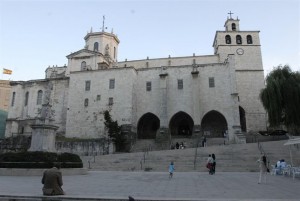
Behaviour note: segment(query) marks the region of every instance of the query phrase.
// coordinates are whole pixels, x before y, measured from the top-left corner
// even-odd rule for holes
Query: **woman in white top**
[[[207,160],[207,167],[209,170],[209,174],[213,174],[213,157],[212,159],[211,154],[209,154],[209,156]]]
[[[267,160],[265,155],[262,155],[257,161],[259,164],[260,171],[258,184],[262,183],[261,182],[262,177],[264,176],[264,180],[266,184],[267,182]]]

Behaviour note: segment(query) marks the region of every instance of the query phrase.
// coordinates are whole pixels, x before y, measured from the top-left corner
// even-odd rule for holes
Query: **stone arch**
[[[253,43],[252,38],[252,36],[251,35],[247,35],[247,44],[252,44]]]
[[[155,139],[157,130],[160,128],[160,121],[158,117],[152,113],[146,113],[139,119],[137,129],[137,133],[138,139]]]
[[[241,127],[241,131],[246,132],[247,128],[246,127],[246,114],[244,109],[240,106],[239,107],[240,122]]]
[[[99,43],[97,42],[95,42],[94,45],[94,51],[98,51],[99,47]]]
[[[211,111],[210,111],[203,116],[201,123],[201,127],[205,135],[206,135],[210,137],[223,137],[223,132],[226,130],[228,130],[227,122],[225,118],[220,112],[213,110]]]
[[[237,35],[236,38],[236,43],[238,44],[242,44],[242,39],[241,35]]]
[[[174,114],[170,121],[169,126],[170,132],[172,136],[191,136],[193,132],[194,122],[190,115],[184,112],[181,111],[175,114]]]
[[[232,31],[236,31],[236,24],[234,23],[231,24],[232,28]]]
[[[226,35],[225,38],[226,44],[231,44],[231,36],[230,35]]]

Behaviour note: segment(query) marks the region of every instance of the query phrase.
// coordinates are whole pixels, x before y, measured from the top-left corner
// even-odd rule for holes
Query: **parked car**
[[[269,135],[271,136],[282,135],[288,134],[287,133],[287,131],[283,130],[275,130],[271,132],[270,133]]]
[[[267,131],[259,131],[258,133],[264,136],[278,136],[287,134],[288,132],[284,130],[271,130]]]
[[[258,133],[264,136],[267,136],[271,133],[268,131],[259,131]]]

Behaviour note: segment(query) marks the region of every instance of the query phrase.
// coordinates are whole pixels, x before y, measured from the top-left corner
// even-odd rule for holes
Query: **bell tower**
[[[260,129],[265,129],[266,114],[260,101],[259,94],[262,88],[264,88],[264,75],[262,59],[260,39],[259,36],[259,31],[242,31],[240,25],[240,21],[237,16],[234,20],[232,16],[233,13],[229,12],[229,16],[224,24],[225,30],[223,31],[216,31],[215,37],[213,42],[214,54],[218,56],[220,62],[224,62],[229,54],[234,55],[236,81],[240,111],[245,111],[240,113],[240,118],[245,120],[240,122],[243,127],[243,131],[255,130]],[[258,129],[257,125],[260,125]]]
[[[237,18],[238,19],[233,19],[231,15],[233,14],[233,12],[232,14],[230,10],[230,13],[227,14],[230,14],[230,16],[225,23],[225,25],[224,26],[226,31],[239,31],[239,19]]]
[[[259,35],[259,31],[240,31],[240,21],[238,18],[234,19],[232,18],[232,14],[230,11],[230,17],[228,17],[225,23],[224,28],[225,26],[225,31],[216,31],[216,33],[213,45],[214,50],[214,54],[219,56],[220,62],[222,62],[226,59],[228,54],[235,54],[236,65],[236,69],[243,70],[263,70],[262,59]]]
[[[92,32],[92,31],[89,33],[84,37],[85,41],[85,49],[87,49],[93,51],[98,52],[107,57],[113,62],[117,62],[118,48],[119,40],[116,35],[115,35],[112,33],[108,33],[104,31],[98,32]]]

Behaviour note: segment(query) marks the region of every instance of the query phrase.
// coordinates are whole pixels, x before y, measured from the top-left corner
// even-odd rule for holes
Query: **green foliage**
[[[106,110],[104,113],[104,117],[105,121],[104,124],[108,132],[108,135],[113,142],[115,143],[116,147],[116,151],[123,151],[126,145],[126,140],[124,135],[122,135],[121,130],[121,126],[119,126],[117,121],[113,121],[109,112],[109,111]]]
[[[8,114],[6,111],[0,109],[0,139],[3,138],[4,138],[5,132],[6,121]]]
[[[266,79],[266,88],[262,89],[260,96],[261,101],[264,107],[268,113],[268,117],[269,121],[271,127],[275,127],[282,124],[288,128],[293,129],[299,127],[300,123],[300,73],[296,71],[297,72],[292,72],[288,65],[282,66],[281,65],[275,68],[270,72]]]
[[[0,154],[0,168],[51,168],[53,165],[53,163],[61,163],[61,167],[64,168],[82,168],[83,166],[82,161],[78,155],[70,153],[63,153],[59,154],[51,152],[40,152],[36,151],[38,152],[22,152],[14,153],[10,152],[2,154]]]
[[[74,137],[70,138],[63,136],[56,136],[56,141],[67,142],[102,142],[103,140],[103,138],[78,138]]]

